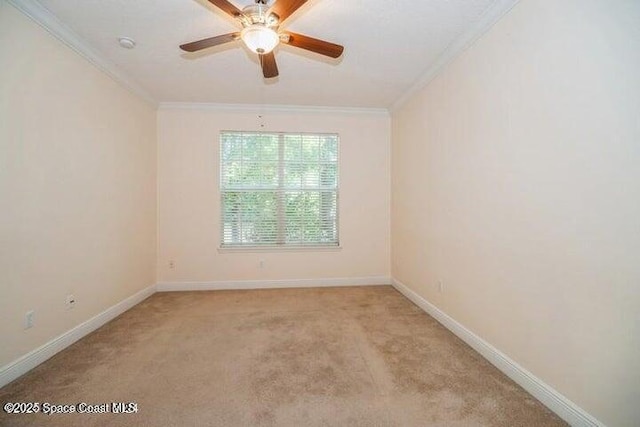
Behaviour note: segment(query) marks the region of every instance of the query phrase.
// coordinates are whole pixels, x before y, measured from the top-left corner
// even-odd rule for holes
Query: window
[[[220,146],[222,224],[221,229],[221,247],[277,247],[338,246],[338,134],[309,134],[241,132],[226,131],[221,133]]]

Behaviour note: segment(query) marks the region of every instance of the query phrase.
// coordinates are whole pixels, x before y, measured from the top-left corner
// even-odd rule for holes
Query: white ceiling
[[[277,79],[263,80],[258,60],[240,41],[208,49],[196,54],[186,54],[178,48],[180,44],[238,30],[239,26],[223,12],[204,0],[38,0],[42,5],[104,58],[115,65],[159,102],[308,105],[320,106],[370,108],[387,108],[403,96],[420,77],[440,62],[457,42],[477,26],[496,3],[510,3],[499,0],[310,0],[284,23],[283,28],[344,45],[345,51],[341,59],[335,60],[282,44],[275,50],[280,74]],[[118,46],[117,39],[123,35],[137,41],[136,49],[126,50]],[[240,9],[253,0],[231,0]]]

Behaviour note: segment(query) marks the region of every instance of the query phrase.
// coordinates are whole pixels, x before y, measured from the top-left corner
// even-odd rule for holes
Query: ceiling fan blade
[[[278,76],[278,70],[276,62],[274,52],[270,52],[268,53],[259,55],[259,57],[264,77],[267,78],[272,78]]]
[[[241,15],[242,15],[242,13],[240,9],[239,9],[228,1],[226,0],[209,0],[209,2],[216,6],[228,14],[235,18]]]
[[[181,49],[188,52],[192,52],[234,41],[240,38],[240,33],[235,32],[204,39],[197,41],[181,45],[180,46]]]
[[[291,32],[283,32],[282,34],[288,35],[288,40],[283,38],[283,42],[296,47],[311,51],[333,58],[337,58],[345,51],[343,46],[310,37],[304,35]]]
[[[270,9],[268,13],[274,13],[280,17],[280,24],[305,3],[308,0],[277,0]]]

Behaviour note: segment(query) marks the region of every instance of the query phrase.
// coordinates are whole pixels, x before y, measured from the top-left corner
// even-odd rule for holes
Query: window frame
[[[341,160],[340,151],[340,135],[335,132],[302,132],[266,131],[221,130],[219,134],[218,147],[219,187],[219,213],[220,217],[219,228],[219,239],[218,251],[222,253],[229,252],[271,252],[304,251],[317,251],[324,252],[341,250],[340,237],[340,167]],[[288,243],[284,241],[271,244],[224,244],[224,235],[225,231],[224,212],[225,206],[224,201],[225,193],[235,191],[225,187],[223,174],[225,170],[223,163],[223,135],[232,133],[246,135],[277,135],[279,143],[284,144],[285,135],[302,137],[306,135],[316,137],[327,136],[336,137],[336,158],[335,162],[336,172],[335,188],[330,191],[335,194],[335,242],[327,243],[318,242],[310,243]],[[278,234],[283,233],[282,226],[285,222],[285,212],[278,207],[276,221],[278,225]],[[302,188],[298,189],[286,188],[280,178],[278,184],[272,191],[282,194],[288,191],[306,191]],[[280,153],[277,164],[279,177],[282,173],[286,162]],[[256,188],[255,191],[260,191],[265,189]],[[312,190],[306,189],[310,192],[319,190]]]

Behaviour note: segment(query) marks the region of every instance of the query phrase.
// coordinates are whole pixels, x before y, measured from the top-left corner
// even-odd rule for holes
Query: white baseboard
[[[199,282],[164,282],[158,283],[156,288],[158,292],[183,291],[227,290],[265,289],[278,288],[330,287],[351,286],[388,285],[392,282],[389,276],[374,276],[372,277],[328,278],[314,279],[299,279],[265,280],[227,281]]]
[[[487,342],[472,332],[425,299],[396,279],[392,279],[392,285],[400,292],[474,349],[505,374],[572,426],[581,427],[604,427],[602,423],[571,401]]]
[[[85,336],[97,329],[142,301],[156,292],[156,286],[152,285],[127,298],[90,319],[84,322],[16,360],[0,368],[0,388],[21,376]]]

